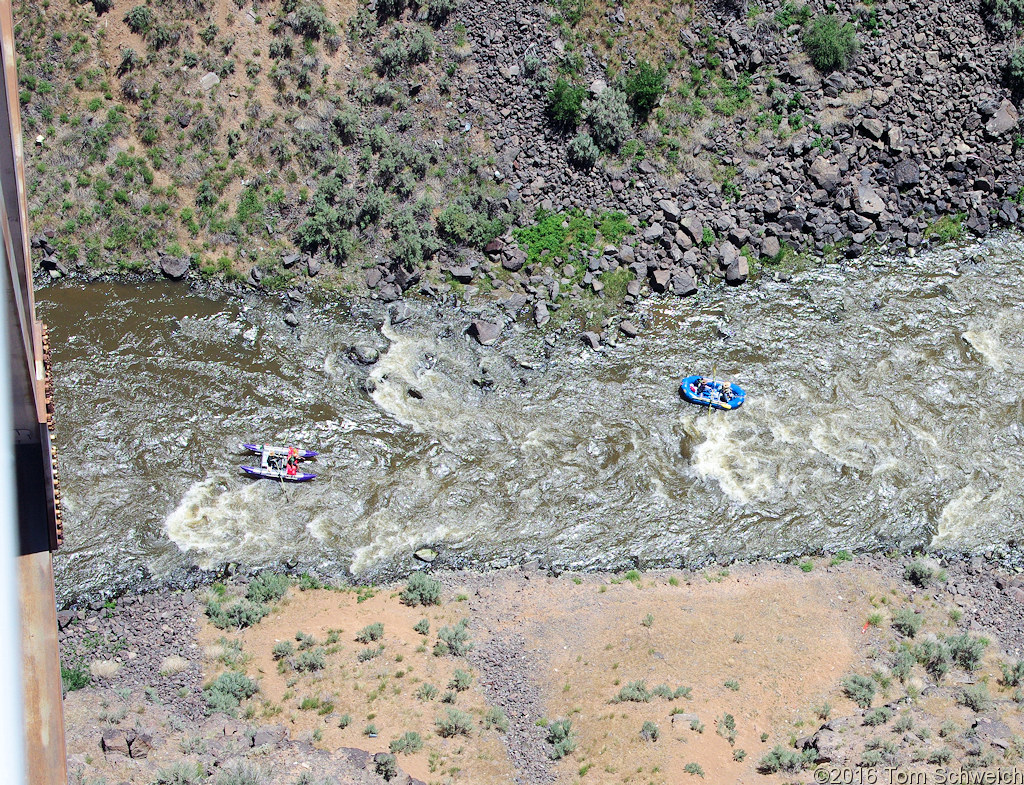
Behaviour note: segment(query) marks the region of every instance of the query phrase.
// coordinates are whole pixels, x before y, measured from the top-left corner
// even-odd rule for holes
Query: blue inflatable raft
[[[742,405],[745,399],[745,391],[736,384],[728,383],[718,379],[711,379],[697,375],[692,375],[683,379],[680,386],[680,393],[685,400],[695,404],[726,410],[736,409]],[[724,388],[729,391],[723,393]]]

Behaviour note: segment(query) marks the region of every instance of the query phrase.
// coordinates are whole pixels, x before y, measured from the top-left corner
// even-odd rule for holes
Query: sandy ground
[[[257,626],[225,634],[201,619],[197,638],[206,683],[231,667],[259,680],[260,692],[239,709],[239,728],[283,725],[291,742],[307,742],[325,755],[348,746],[383,753],[392,741],[410,730],[422,736],[422,750],[397,756],[401,770],[427,783],[676,783],[700,780],[737,783],[810,781],[812,774],[766,775],[757,771],[760,759],[777,744],[785,748],[818,730],[824,713],[848,723],[841,733],[848,766],[857,764],[869,737],[898,746],[902,769],[927,770],[926,758],[942,745],[951,748],[954,764],[1009,765],[1024,754],[1021,702],[1000,681],[1001,650],[997,630],[983,630],[990,642],[977,672],[954,670],[936,686],[918,665],[906,684],[886,677],[888,659],[903,641],[890,624],[899,608],[916,608],[924,622],[919,637],[956,634],[972,624],[957,606],[957,597],[940,586],[919,590],[903,580],[901,563],[880,556],[832,565],[819,558],[807,572],[795,565],[759,564],[712,571],[552,577],[526,568],[479,574],[445,574],[441,605],[425,608],[402,605],[397,587],[373,590],[291,590]],[[148,705],[142,694],[123,698],[112,688],[71,693],[67,700],[70,751],[80,771],[149,785],[156,769],[182,757],[189,735],[223,734],[224,719],[191,726],[173,717],[173,706]],[[160,743],[146,762],[101,753],[96,742],[104,727],[158,726]],[[872,706],[893,705],[893,719],[879,728],[864,728],[862,711],[843,694],[842,679],[852,673],[874,674],[879,688]],[[274,644],[313,636],[326,657],[323,670],[302,673],[273,659]],[[470,733],[442,739],[434,724],[457,669],[472,674],[470,688],[452,693],[453,707],[470,715]],[[285,745],[285,753],[256,756],[269,782],[290,784],[311,767],[308,757]],[[466,618],[475,649],[468,657],[434,656],[438,630]],[[571,718],[576,749],[561,761],[547,761],[544,724]],[[690,687],[687,695],[632,703],[615,700],[624,685]],[[1006,725],[1008,744],[990,747],[969,728],[982,716]],[[957,700],[964,685],[986,683],[994,702],[982,715]],[[498,641],[521,640],[521,650],[497,665],[483,655]],[[484,723],[489,707],[509,706],[513,729],[505,733]],[[380,642],[358,643],[357,631],[378,621],[384,627]],[[646,721],[658,727],[657,741],[641,737]],[[432,700],[418,697],[425,683],[438,688]],[[379,655],[360,663],[358,653],[382,647]],[[110,713],[122,704],[128,716],[112,723]],[[912,721],[912,734],[895,725],[897,716]],[[412,628],[425,617],[431,627],[425,636]],[[528,775],[523,770],[523,749],[534,757]],[[728,716],[736,728],[729,741]]]

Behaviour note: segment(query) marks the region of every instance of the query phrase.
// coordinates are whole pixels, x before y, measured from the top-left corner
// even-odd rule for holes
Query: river
[[[202,297],[176,284],[53,286],[38,292],[38,311],[51,333],[66,539],[56,561],[59,600],[130,586],[147,574],[159,578],[193,565],[211,568],[234,560],[250,566],[295,562],[368,580],[411,567],[413,549],[431,544],[445,565],[502,566],[533,558],[569,569],[696,564],[709,559],[776,557],[838,549],[937,548],[976,550],[1014,541],[1024,518],[1024,240],[1005,235],[969,248],[950,248],[910,258],[821,267],[784,284],[767,279],[736,289],[710,287],[694,298],[647,303],[642,311],[649,324],[641,337],[594,354],[568,335],[546,356],[543,335],[523,320],[493,348],[480,348],[463,332],[470,319],[420,302],[400,325],[383,323],[382,310],[320,302],[301,307],[298,330],[284,325],[279,302]],[[312,484],[288,486],[239,474],[241,441],[294,443],[323,452]],[[709,413],[679,400],[679,376],[713,369],[748,390],[747,403],[738,411]],[[382,359],[369,369],[347,359],[354,343],[378,346]],[[481,364],[493,386],[480,386]]]

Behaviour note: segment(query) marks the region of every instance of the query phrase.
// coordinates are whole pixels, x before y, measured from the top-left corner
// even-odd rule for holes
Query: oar
[[[708,403],[709,413],[710,418],[712,412],[713,392],[713,388],[712,386],[715,380],[716,366],[713,365],[712,373],[710,382],[707,389],[708,389],[709,405]]]

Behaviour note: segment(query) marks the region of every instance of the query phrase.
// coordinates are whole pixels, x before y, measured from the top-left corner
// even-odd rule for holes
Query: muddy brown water
[[[463,333],[470,317],[415,303],[411,320],[382,325],[381,311],[325,303],[303,306],[297,331],[282,323],[280,302],[207,298],[175,284],[60,286],[39,291],[38,308],[52,335],[67,540],[56,561],[61,600],[131,584],[145,574],[159,578],[191,565],[298,563],[369,579],[412,567],[411,550],[431,544],[447,565],[501,566],[534,558],[573,569],[690,564],[706,559],[772,557],[826,550],[931,547],[978,550],[1018,538],[1024,510],[1024,275],[1024,241],[1004,235],[983,245],[804,273],[788,284],[769,281],[644,306],[649,326],[641,338],[592,354],[567,334],[547,359],[541,334],[523,322],[492,348],[481,348]],[[239,442],[264,440],[321,450],[315,483],[291,486],[241,476]],[[678,399],[679,377],[712,369],[748,389],[748,401],[739,411],[708,413]],[[381,361],[368,370],[347,359],[347,348],[359,342],[380,348]]]

